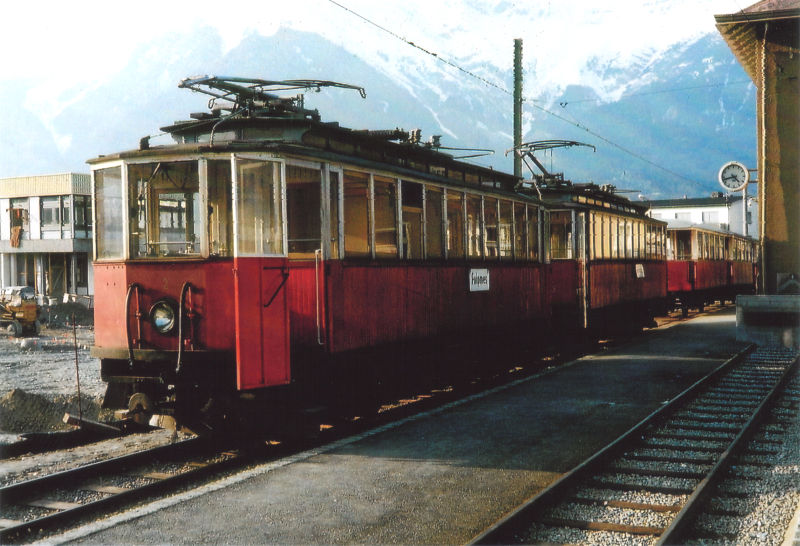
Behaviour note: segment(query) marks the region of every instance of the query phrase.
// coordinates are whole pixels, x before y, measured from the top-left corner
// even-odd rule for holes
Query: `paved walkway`
[[[463,402],[453,404],[407,421],[255,469],[233,477],[72,532],[59,538],[88,544],[319,543],[463,543],[625,431],[745,345],[735,341],[735,315],[732,308],[651,331],[625,345]]]

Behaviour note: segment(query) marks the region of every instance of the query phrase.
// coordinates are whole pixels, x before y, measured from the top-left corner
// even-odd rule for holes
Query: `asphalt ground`
[[[465,543],[502,516],[611,441],[746,345],[735,340],[735,312],[731,306],[684,322],[666,324],[624,344],[547,372],[382,428],[286,459],[251,469],[239,475],[117,515],[48,540],[52,542],[69,541],[86,544],[174,544],[225,543],[336,544],[343,543],[422,544]]]

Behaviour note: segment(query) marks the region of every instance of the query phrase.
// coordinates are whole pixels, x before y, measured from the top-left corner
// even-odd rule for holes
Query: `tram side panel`
[[[589,316],[593,326],[607,329],[610,324],[627,325],[647,325],[651,323],[652,317],[660,313],[665,304],[667,293],[667,269],[665,261],[655,260],[648,261],[634,260],[621,261],[593,261],[589,263]]]
[[[747,261],[730,261],[731,283],[734,290],[733,296],[742,293],[750,293],[754,292],[755,282],[754,268],[752,263]]]
[[[338,353],[419,340],[430,340],[441,336],[465,343],[475,341],[474,336],[491,338],[499,332],[508,335],[548,323],[549,315],[542,293],[544,280],[543,267],[538,264],[517,265],[476,263],[474,267],[461,265],[363,264],[333,261],[326,263],[328,304],[328,352]],[[469,291],[470,269],[489,269],[489,291]]]

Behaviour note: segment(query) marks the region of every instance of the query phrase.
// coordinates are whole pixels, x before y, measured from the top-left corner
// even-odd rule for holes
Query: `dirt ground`
[[[39,336],[15,338],[4,329],[0,330],[0,435],[0,442],[13,440],[17,433],[69,430],[61,421],[65,412],[77,413],[80,409],[86,417],[97,418],[104,389],[99,372],[99,361],[89,355],[89,347],[93,344],[94,334],[91,318],[91,311],[85,310],[81,316],[76,316],[77,327],[73,330],[70,322],[74,311],[58,306],[42,314],[49,321],[42,329]],[[78,407],[78,385],[80,386],[81,403]]]

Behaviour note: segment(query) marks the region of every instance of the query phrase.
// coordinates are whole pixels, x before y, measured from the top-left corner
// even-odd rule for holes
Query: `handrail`
[[[137,342],[141,347],[141,319],[142,315],[140,302],[141,288],[139,284],[134,282],[129,285],[126,293],[124,313],[125,314],[126,338],[129,360],[129,364],[132,368],[134,362],[133,341],[131,337],[129,316],[130,308],[130,301],[133,290],[136,290],[137,298],[136,297],[137,305],[135,316],[137,320]]]
[[[179,374],[181,369],[183,352],[183,312],[186,301],[186,294],[191,291],[191,283],[187,281],[183,283],[180,294],[178,310],[178,342],[175,374]],[[193,315],[193,314],[190,310],[190,314]]]
[[[320,265],[324,265],[322,254],[322,249],[317,249],[314,254],[315,256],[315,304],[317,336],[317,344],[324,347],[324,341],[322,338],[321,311],[319,289],[320,291]]]

